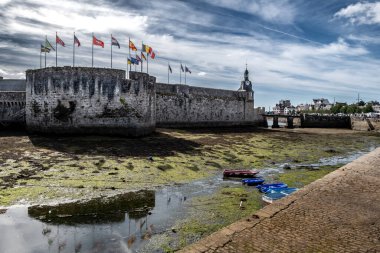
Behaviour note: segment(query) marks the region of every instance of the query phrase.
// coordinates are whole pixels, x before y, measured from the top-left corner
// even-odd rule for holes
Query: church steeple
[[[244,72],[244,79],[241,83],[241,85],[239,89],[239,91],[248,91],[252,92],[253,91],[252,88],[252,83],[249,79],[249,72],[247,67],[247,63],[246,66],[246,68]]]

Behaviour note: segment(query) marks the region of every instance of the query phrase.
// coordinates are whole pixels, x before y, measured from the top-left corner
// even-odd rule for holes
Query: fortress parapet
[[[131,136],[139,136],[151,133],[155,127],[155,78],[144,73],[130,72],[131,79],[125,79],[125,70],[79,67],[53,67],[26,71],[26,120],[28,131],[35,132],[66,134],[80,133],[93,134],[111,134]]]

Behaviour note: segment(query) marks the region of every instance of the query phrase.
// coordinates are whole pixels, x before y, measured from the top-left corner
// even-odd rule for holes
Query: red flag
[[[137,51],[137,49],[134,44],[130,39],[129,41],[129,48],[133,50],[131,51]]]
[[[155,57],[155,53],[152,51],[150,55],[153,60]]]
[[[64,47],[65,47],[65,43],[62,41],[58,35],[56,35],[56,43],[62,45]]]
[[[81,44],[78,38],[74,35],[74,45],[77,44],[78,46],[78,48]]]
[[[93,38],[93,45],[102,46],[100,47],[104,48],[104,42],[100,40],[98,40],[94,35]]]

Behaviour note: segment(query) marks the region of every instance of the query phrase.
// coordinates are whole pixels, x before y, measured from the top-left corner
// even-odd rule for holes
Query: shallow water
[[[187,214],[186,202],[197,196],[203,196],[211,194],[224,185],[240,185],[240,181],[222,180],[221,173],[211,178],[182,185],[165,187],[155,191],[149,190],[127,193],[108,198],[100,198],[82,202],[67,203],[56,206],[12,206],[5,213],[0,215],[0,252],[37,253],[56,252],[139,252],[149,241],[151,237],[171,229],[177,220],[184,218]],[[314,167],[326,165],[336,165],[350,162],[369,151],[362,151],[343,156],[337,156],[321,159],[317,164],[295,164],[291,167],[305,166]],[[275,166],[261,170],[260,175],[268,178],[272,175],[278,173],[287,173],[282,169],[283,163]],[[160,252],[159,245],[154,246]],[[371,146],[370,151],[375,148]]]

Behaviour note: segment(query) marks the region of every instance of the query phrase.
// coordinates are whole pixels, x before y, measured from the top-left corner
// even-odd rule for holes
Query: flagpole
[[[185,64],[185,86],[187,84],[186,81],[186,71],[187,73],[186,68],[187,68]]]
[[[169,61],[168,63],[168,85],[169,83]]]
[[[92,69],[93,67],[93,56],[94,42],[93,44],[94,40],[94,35],[92,32]]]
[[[112,68],[112,33],[111,35],[111,70]]]
[[[75,33],[74,31],[73,45],[73,68],[75,65]]]
[[[40,70],[42,67],[42,53],[40,48]]]
[[[56,43],[56,68],[57,66],[57,50],[58,52],[57,45],[57,31],[56,33],[56,41],[55,39]]]
[[[46,34],[45,39],[45,47],[46,49],[47,36]],[[46,51],[48,50],[45,50],[45,69],[46,67]]]
[[[131,71],[132,59],[131,60],[130,47],[130,38],[129,36],[129,41],[128,45],[129,51],[129,57],[130,61],[131,61],[129,65],[131,65],[129,67],[129,71]]]
[[[180,62],[180,84],[183,84],[181,83],[182,81],[182,77],[181,79],[182,73],[181,75],[182,71],[182,62]]]
[[[142,74],[143,70],[143,59],[141,55],[140,54],[141,64],[141,71],[140,71]]]
[[[147,52],[147,74],[149,74],[148,67],[149,56]]]

